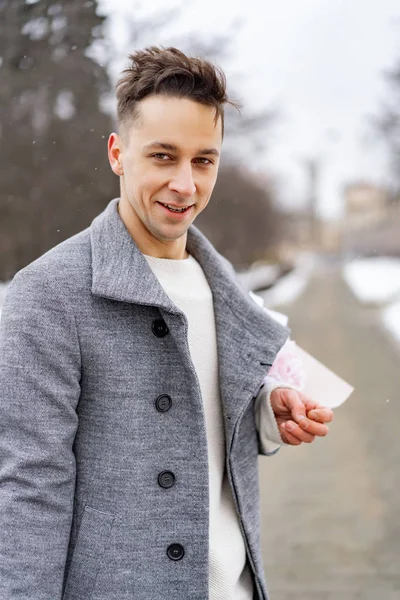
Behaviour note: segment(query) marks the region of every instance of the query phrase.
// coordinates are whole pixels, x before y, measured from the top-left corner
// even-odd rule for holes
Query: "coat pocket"
[[[100,511],[85,505],[70,566],[63,596],[63,600],[90,600],[93,593],[96,579],[100,566],[106,543],[110,534],[114,518],[113,514]]]

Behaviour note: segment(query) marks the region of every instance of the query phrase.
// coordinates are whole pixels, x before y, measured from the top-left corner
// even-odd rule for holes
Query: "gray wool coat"
[[[20,271],[11,282],[4,302],[0,334],[0,600],[206,600],[208,596],[208,469],[206,431],[199,383],[189,354],[186,316],[170,301],[119,217],[116,197],[86,230],[63,242]],[[258,454],[262,452],[255,424],[254,403],[265,374],[290,333],[255,304],[237,284],[232,267],[193,225],[188,232],[187,249],[201,264],[213,292],[226,443],[226,467],[259,600],[267,599],[260,547],[259,526]],[[175,474],[174,486],[169,480],[164,471]]]

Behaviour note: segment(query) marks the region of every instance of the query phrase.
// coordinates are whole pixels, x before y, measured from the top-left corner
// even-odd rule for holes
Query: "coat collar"
[[[221,256],[207,239],[193,224],[188,230],[187,241],[187,250],[201,265],[213,294],[218,343],[221,383],[225,404],[231,404],[241,388],[242,393],[254,391],[255,382],[260,383],[264,374],[288,336],[289,330],[281,326],[253,301],[236,280],[234,271],[228,261]],[[182,315],[181,311],[170,299],[162,287],[122,221],[117,210],[119,198],[115,198],[108,205],[105,210],[94,219],[91,226],[92,272],[92,294],[128,303],[156,306],[170,314]],[[248,373],[244,374],[238,364],[252,365]]]
[[[107,206],[93,221],[91,227],[92,275],[92,294],[124,302],[157,306],[176,313],[176,308],[159,283],[120,217],[117,209],[119,198],[114,198]]]

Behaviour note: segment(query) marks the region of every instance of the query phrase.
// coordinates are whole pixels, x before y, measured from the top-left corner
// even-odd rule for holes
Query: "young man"
[[[258,454],[272,454],[283,443],[311,442],[316,435],[326,435],[332,412],[264,378],[289,333],[257,306],[237,284],[233,269],[191,223],[209,202],[217,176],[223,136],[224,104],[228,101],[223,74],[204,60],[189,58],[177,50],[152,48],[135,53],[118,87],[118,134],[111,134],[107,149],[112,170],[120,177],[121,197],[113,200],[88,228],[57,246],[17,274],[10,285],[3,310],[1,326],[0,419],[0,596],[2,600],[243,600],[267,599],[259,541]]]

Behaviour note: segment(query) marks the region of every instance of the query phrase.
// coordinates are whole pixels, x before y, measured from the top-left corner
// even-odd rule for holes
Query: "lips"
[[[179,216],[179,215],[183,215],[188,212],[188,210],[194,205],[185,206],[169,204],[167,204],[160,202],[156,202],[171,214]]]
[[[164,204],[163,202],[159,202],[159,204],[162,204],[166,208],[172,212],[184,213],[185,212],[192,206],[194,206],[192,204],[189,206],[181,206],[173,204]]]

